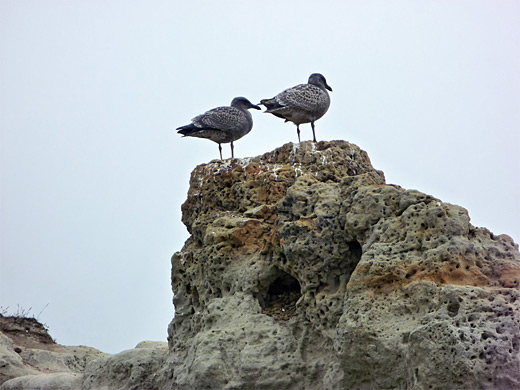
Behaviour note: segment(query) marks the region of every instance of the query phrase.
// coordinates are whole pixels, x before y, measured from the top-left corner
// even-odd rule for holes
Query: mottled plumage
[[[220,158],[222,159],[222,143],[230,143],[232,158],[234,158],[234,147],[233,142],[241,138],[252,130],[253,123],[252,116],[248,109],[251,108],[260,109],[260,107],[251,103],[249,100],[243,97],[235,97],[229,106],[217,107],[193,118],[192,123],[181,127],[177,128],[178,132],[184,136],[203,138],[211,140],[219,145]]]
[[[297,127],[298,139],[300,143],[300,134],[299,125],[305,123],[311,123],[313,134],[313,141],[316,142],[314,122],[323,116],[327,111],[330,105],[330,97],[327,90],[332,91],[332,87],[328,86],[324,76],[318,73],[314,73],[309,77],[308,84],[301,84],[285,90],[274,97],[270,99],[264,99],[259,102],[267,108],[266,113],[270,113],[287,121],[293,122]]]

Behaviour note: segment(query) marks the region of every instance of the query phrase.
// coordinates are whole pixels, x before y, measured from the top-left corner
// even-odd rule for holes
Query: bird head
[[[314,73],[309,77],[308,84],[312,84],[319,87],[323,89],[328,89],[326,90],[332,91],[332,89],[327,83],[325,78],[322,74],[318,73]]]
[[[243,108],[247,109],[252,108],[259,110],[262,109],[257,105],[255,105],[250,102],[247,98],[243,97],[236,97],[231,101],[231,106],[237,108]]]

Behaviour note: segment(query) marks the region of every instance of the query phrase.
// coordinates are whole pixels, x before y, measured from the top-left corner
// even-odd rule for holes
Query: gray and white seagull
[[[266,113],[270,113],[287,121],[293,122],[297,127],[298,139],[300,143],[300,133],[299,124],[311,123],[313,134],[313,141],[316,142],[314,122],[323,116],[327,111],[330,105],[330,97],[327,90],[332,91],[332,88],[328,85],[324,76],[318,73],[314,73],[309,77],[308,84],[301,84],[285,90],[274,97],[270,99],[265,99],[261,100],[260,104],[266,107]]]
[[[244,97],[235,97],[232,101],[230,106],[223,106],[212,109],[192,119],[192,123],[181,127],[177,128],[178,132],[184,136],[203,138],[216,142],[219,146],[220,157],[222,160],[222,143],[231,143],[231,155],[234,159],[234,147],[233,142],[241,138],[252,130],[253,123],[252,116],[248,109],[252,108],[260,110],[259,106],[252,104],[249,100]]]

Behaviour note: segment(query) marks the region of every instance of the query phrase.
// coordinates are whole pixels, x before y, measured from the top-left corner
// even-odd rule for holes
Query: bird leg
[[[223,159],[222,156],[222,148],[220,143],[218,143],[219,147],[220,157],[221,161]]]
[[[300,131],[299,126],[297,123],[297,128],[298,142],[301,143],[300,136]]]
[[[234,148],[233,141],[231,141],[231,153],[233,159],[234,157]]]
[[[315,142],[317,142],[315,135],[315,128],[314,123],[312,120],[311,124],[313,135],[313,142],[317,143]]]

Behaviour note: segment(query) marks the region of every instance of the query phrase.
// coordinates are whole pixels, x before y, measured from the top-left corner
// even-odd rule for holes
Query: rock
[[[55,345],[56,343],[49,334],[44,325],[37,321],[37,319],[31,317],[11,316],[4,316],[0,314],[0,331],[10,338],[17,345],[23,346],[48,345]]]
[[[157,389],[160,373],[163,369],[168,351],[167,343],[146,341],[138,344],[137,348],[95,360],[89,362],[85,370],[81,389],[135,389],[148,390]]]
[[[176,314],[168,329],[168,344],[147,341],[113,356],[74,347],[16,342],[0,333],[1,378],[7,380],[0,389],[164,390],[219,389],[326,389],[503,390],[520,389],[520,252],[510,237],[472,226],[467,210],[422,193],[386,184],[383,173],[373,168],[367,154],[354,145],[342,141],[289,144],[258,157],[214,162],[196,167],[191,176],[187,201],[182,205],[183,221],[191,235],[180,252],[172,256],[172,284]]]
[[[167,342],[163,342],[147,340],[138,343],[135,348],[138,349],[168,349],[168,344]]]
[[[11,339],[0,332],[0,385],[9,380],[17,377],[39,373],[37,371],[28,366],[24,365],[23,359],[16,350],[22,350],[14,345]]]
[[[517,245],[507,236],[495,236],[486,229],[472,226],[466,210],[419,192],[385,184],[384,175],[372,167],[366,153],[348,142],[291,143],[258,157],[199,165],[192,173],[187,201],[182,205],[183,221],[191,234],[183,249],[172,257],[172,282],[176,315],[169,328],[170,355],[163,379],[176,389],[244,389],[248,388],[321,389],[509,389],[520,388],[520,256]]]
[[[28,375],[19,377],[5,382],[0,388],[3,390],[60,390],[78,390],[80,386],[81,375],[77,374],[54,373],[52,374]]]
[[[0,389],[51,389],[77,389],[81,376],[88,362],[109,355],[103,353],[96,349],[83,346],[63,346],[55,343],[43,325],[33,318],[0,316]]]
[[[79,373],[83,372],[89,361],[98,359],[109,355],[101,352],[94,348],[82,346],[62,346],[53,350],[31,349],[25,349],[20,354],[25,364],[35,368],[41,372],[64,372]]]

